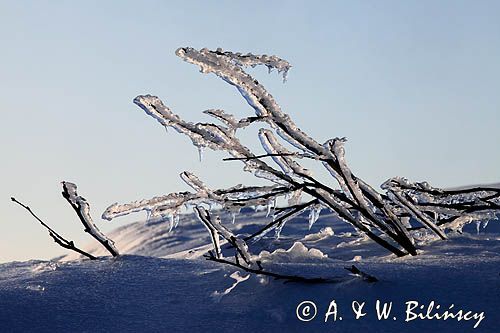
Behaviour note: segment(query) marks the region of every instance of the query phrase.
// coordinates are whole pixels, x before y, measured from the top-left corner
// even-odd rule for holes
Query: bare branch
[[[29,206],[23,204],[13,197],[11,197],[11,200],[19,205],[25,209],[44,227],[48,230],[49,236],[53,238],[54,241],[62,247],[76,252],[92,260],[98,259],[96,257],[82,250],[75,246],[73,241],[69,241],[64,238],[40,219],[31,209]]]
[[[233,158],[235,157],[229,158],[224,158],[223,161],[233,161],[238,160],[245,161],[254,159],[258,159],[267,157],[282,156],[297,156],[297,154],[295,153],[271,153],[269,154],[256,155],[254,156],[249,157]]]
[[[210,253],[204,257],[208,260],[229,265],[253,274],[267,276],[274,278],[276,280],[283,280],[286,282],[293,282],[310,284],[333,283],[339,283],[345,281],[345,278],[341,277],[324,278],[322,277],[306,277],[298,275],[281,274],[276,272],[268,271],[264,269],[261,262],[257,261],[258,268],[254,268],[242,265],[238,261],[234,262],[226,259],[214,257],[212,253]],[[363,279],[361,280],[371,283],[379,281],[374,277],[361,271],[354,266],[352,266],[352,270],[348,268],[345,268],[357,276]]]
[[[204,257],[208,260],[236,267],[250,273],[267,276],[271,277],[277,280],[285,280],[285,282],[315,283],[336,283],[344,281],[342,278],[323,278],[319,277],[311,278],[295,275],[289,275],[272,272],[264,270],[261,265],[257,268],[253,268],[246,266],[244,266],[237,262],[233,262],[222,258],[217,258],[209,254]]]

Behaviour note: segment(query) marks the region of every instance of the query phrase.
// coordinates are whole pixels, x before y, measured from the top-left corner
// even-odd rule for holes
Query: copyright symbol
[[[296,315],[299,320],[302,321],[306,322],[310,321],[314,319],[317,313],[317,308],[314,302],[310,301],[303,301],[297,306],[296,311]]]

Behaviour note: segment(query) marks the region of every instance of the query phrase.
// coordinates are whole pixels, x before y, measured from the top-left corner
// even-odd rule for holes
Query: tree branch
[[[96,257],[80,249],[75,246],[73,241],[69,241],[64,238],[40,219],[31,209],[29,206],[23,204],[13,197],[11,197],[11,200],[19,205],[28,211],[41,225],[47,229],[50,237],[52,237],[55,242],[62,247],[76,252],[80,254],[85,256],[92,260],[98,259]]]
[[[77,186],[72,183],[63,181],[63,190],[62,195],[68,202],[75,211],[81,222],[85,227],[84,231],[88,233],[95,239],[105,247],[111,255],[115,257],[119,255],[119,253],[115,246],[113,241],[105,236],[94,224],[90,215],[90,207],[86,199],[82,197],[77,194]]]
[[[223,158],[223,161],[235,161],[239,160],[242,161],[246,161],[263,158],[268,157],[279,157],[288,156],[302,158],[315,158],[313,157],[305,154],[293,153],[270,153],[266,154],[252,156],[244,157],[239,157]]]
[[[285,283],[290,282],[304,283],[308,284],[331,283],[338,283],[343,281],[346,279],[339,277],[333,278],[311,277],[311,278],[298,275],[291,275],[278,273],[265,270],[262,266],[262,262],[257,261],[258,268],[252,268],[247,266],[241,265],[238,261],[234,262],[221,258],[214,257],[212,252],[210,252],[204,256],[207,260],[229,265],[240,269],[252,274],[267,276],[274,278],[276,280],[284,280]],[[354,266],[352,266],[354,270],[346,269],[350,271],[355,275],[361,277],[363,281],[371,283],[379,281],[374,277],[362,272]]]

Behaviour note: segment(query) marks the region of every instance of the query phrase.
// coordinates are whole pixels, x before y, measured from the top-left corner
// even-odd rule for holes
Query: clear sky
[[[76,181],[82,195],[88,199],[99,227],[107,232],[128,220],[100,221],[100,214],[109,205],[187,189],[177,175],[184,170],[194,171],[211,186],[230,186],[241,182],[252,183],[253,177],[242,174],[240,164],[219,161],[225,155],[208,151],[200,164],[197,152],[188,139],[172,131],[168,133],[131,102],[137,94],[154,93],[185,118],[193,121],[208,120],[200,111],[210,108],[221,108],[241,116],[253,113],[236,90],[212,75],[200,75],[197,68],[181,61],[173,52],[180,46],[222,48],[234,51],[275,54],[290,61],[293,66],[286,85],[274,74],[268,75],[264,69],[252,70],[301,128],[320,141],[339,136],[347,136],[347,159],[356,174],[377,186],[389,177],[399,175],[415,180],[426,180],[439,187],[500,181],[500,1],[80,1],[13,1],[0,1],[0,138],[1,142],[0,207],[0,262],[36,258],[49,258],[64,252],[28,214],[9,200],[12,195],[27,203],[47,222],[62,234],[82,245],[90,241],[72,211],[60,194],[60,180]],[[255,131],[244,133],[245,142],[257,147]]]

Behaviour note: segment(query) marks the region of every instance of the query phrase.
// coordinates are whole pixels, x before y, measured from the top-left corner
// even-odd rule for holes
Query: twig
[[[300,158],[305,158],[316,159],[322,161],[326,160],[325,159],[319,158],[314,157],[310,155],[297,153],[270,153],[266,154],[252,156],[244,157],[236,157],[224,158],[223,161],[234,161],[239,160],[246,161],[263,158],[268,157],[279,157],[290,156]]]
[[[29,206],[23,204],[17,200],[13,197],[11,197],[11,200],[19,205],[25,209],[44,227],[48,230],[49,234],[57,244],[58,244],[62,247],[67,249],[72,250],[85,256],[92,260],[98,259],[96,257],[80,249],[75,246],[73,241],[69,241],[64,238],[51,228],[45,223],[33,212]]]
[[[246,161],[250,160],[263,158],[267,157],[280,156],[297,156],[297,154],[295,153],[268,153],[270,154],[265,154],[252,156],[237,158],[239,157],[224,158],[223,161],[232,161],[239,160]]]
[[[342,278],[319,278],[321,277],[309,278],[305,277],[296,275],[289,275],[283,274],[267,271],[262,268],[261,264],[258,264],[259,268],[260,269],[256,269],[239,264],[239,262],[234,262],[221,258],[216,258],[211,253],[204,256],[207,260],[225,264],[233,266],[243,270],[250,273],[272,277],[277,280],[285,280],[285,282],[315,283],[337,283],[342,281]]]

